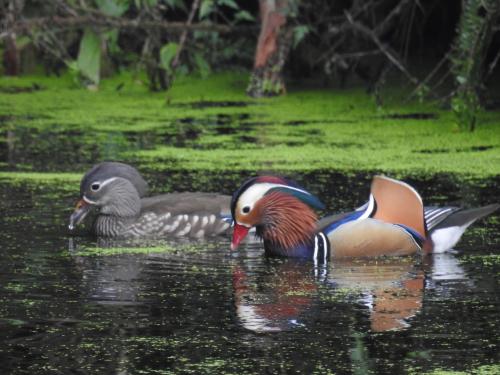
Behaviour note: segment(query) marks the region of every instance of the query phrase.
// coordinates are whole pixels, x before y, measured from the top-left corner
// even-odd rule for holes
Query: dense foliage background
[[[381,104],[380,88],[392,77],[409,83],[414,88],[410,96],[439,99],[454,110],[461,128],[474,130],[477,112],[486,106],[495,106],[495,99],[490,86],[500,58],[499,18],[500,6],[496,0],[387,0],[371,1],[349,0],[263,0],[257,1],[211,0],[5,0],[0,5],[2,29],[0,39],[3,50],[3,74],[16,75],[35,71],[41,64],[47,74],[59,74],[64,70],[70,70],[79,84],[96,90],[102,77],[110,76],[124,69],[147,73],[150,90],[168,90],[176,75],[195,74],[205,77],[215,70],[236,68],[253,71],[247,90],[248,94],[256,97],[285,93],[287,80],[311,81],[319,86],[362,84]]]

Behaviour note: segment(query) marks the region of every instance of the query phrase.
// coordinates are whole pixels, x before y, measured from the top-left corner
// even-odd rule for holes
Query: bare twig
[[[433,69],[425,78],[425,79],[421,81],[408,97],[408,99],[410,99],[414,97],[419,90],[429,82],[432,78],[439,70],[449,59],[451,52],[448,52],[439,62]],[[448,75],[447,73],[445,77]]]
[[[370,10],[374,9],[377,5],[377,3],[373,1],[366,1],[368,2],[363,2],[363,3],[360,7],[360,4],[356,2],[353,2],[352,6],[349,12],[350,12],[353,17],[354,18],[359,17],[358,16],[367,12]]]
[[[360,23],[355,21],[349,13],[345,12],[346,17],[348,21],[351,26],[365,35],[372,40],[372,41],[389,60],[408,78],[408,80],[414,84],[418,84],[418,79],[411,75],[397,57],[397,53],[393,51],[390,47],[384,44],[374,32],[367,27]]]
[[[72,7],[63,0],[55,0],[55,5],[59,7],[65,12],[74,17],[76,17],[78,16],[78,12]]]
[[[379,55],[383,53],[379,50],[377,49],[375,50],[363,51],[347,53],[338,53],[333,56],[334,58],[347,59],[359,59],[365,57]]]
[[[497,54],[495,57],[491,63],[490,63],[488,67],[488,71],[485,76],[485,78],[488,78],[493,72],[496,66],[500,60],[500,52],[499,50]]]
[[[179,41],[179,45],[175,56],[173,60],[171,65],[172,69],[176,68],[179,62],[180,56],[183,49],[186,41],[187,39],[188,29],[192,24],[193,19],[198,9],[200,4],[200,0],[195,0],[192,5],[191,10],[186,23],[186,27],[183,31],[180,37]]]
[[[3,39],[13,32],[22,33],[26,34],[35,29],[46,27],[65,29],[76,28],[86,26],[101,28],[141,29],[156,29],[167,30],[173,32],[180,32],[187,30],[214,31],[220,33],[227,33],[237,31],[252,31],[256,28],[243,26],[238,27],[225,25],[204,23],[188,24],[181,22],[169,22],[129,19],[112,17],[101,14],[97,16],[59,17],[60,16],[32,18],[21,20],[14,23],[6,30],[0,33],[0,39]]]
[[[384,35],[397,19],[408,4],[411,0],[401,0],[399,3],[387,16],[373,31],[374,34],[378,36]]]
[[[433,87],[431,87],[430,92],[435,92],[439,86],[441,86],[451,74],[451,72],[449,69],[441,78],[440,80],[435,83]],[[452,94],[453,96],[454,94],[455,90]]]

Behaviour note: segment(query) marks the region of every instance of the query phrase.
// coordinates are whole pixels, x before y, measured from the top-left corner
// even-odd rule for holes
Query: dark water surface
[[[86,235],[71,236],[65,228],[77,194],[77,186],[73,192],[55,182],[39,184],[2,180],[0,186],[0,374],[244,374],[249,373],[290,374],[353,374],[376,373],[389,374],[420,373],[439,368],[469,371],[477,367],[500,362],[500,264],[500,217],[498,213],[470,228],[454,252],[427,257],[340,262],[316,267],[311,262],[264,258],[259,243],[249,243],[233,254],[229,250],[229,240],[225,238],[202,242],[159,243],[149,254],[129,247],[145,244],[102,243]],[[462,204],[473,206],[496,202],[500,196],[499,179],[464,183],[444,175],[426,179],[407,178],[419,189],[428,204]],[[314,174],[296,174],[298,180],[327,201],[330,210],[343,210],[357,205],[367,197],[370,175],[345,176],[318,172]],[[146,171],[146,176],[156,191],[193,189],[220,190],[229,193],[241,182],[242,174],[156,174]]]

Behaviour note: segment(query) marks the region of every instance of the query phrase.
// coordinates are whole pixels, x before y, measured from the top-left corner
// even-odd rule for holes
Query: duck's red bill
[[[233,233],[231,245],[231,250],[236,250],[242,240],[246,237],[248,233],[250,228],[243,226],[239,224],[235,223]]]

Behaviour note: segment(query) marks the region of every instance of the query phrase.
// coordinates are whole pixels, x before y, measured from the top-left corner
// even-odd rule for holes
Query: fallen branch
[[[66,29],[71,28],[85,27],[86,26],[100,28],[141,29],[159,29],[173,32],[192,31],[192,30],[217,32],[223,34],[238,31],[248,31],[254,32],[256,27],[240,26],[236,27],[218,24],[202,23],[189,24],[181,22],[168,22],[119,18],[100,15],[99,17],[95,16],[63,17],[56,16],[52,17],[46,17],[32,18],[20,20],[12,24],[8,29],[4,30],[0,33],[0,39],[4,39],[11,33],[27,34],[33,30],[45,27]]]

